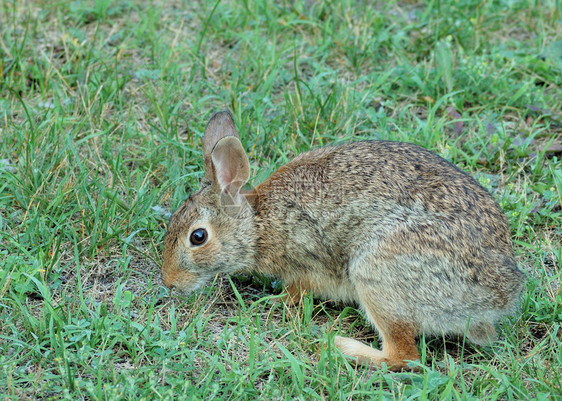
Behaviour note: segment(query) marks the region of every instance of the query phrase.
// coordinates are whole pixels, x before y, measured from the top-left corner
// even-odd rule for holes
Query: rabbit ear
[[[239,138],[233,119],[229,111],[222,111],[214,114],[209,121],[205,130],[203,141],[203,150],[205,165],[205,176],[210,179],[212,179],[213,171],[211,157],[213,150],[219,141],[223,138],[230,136],[235,138]]]
[[[214,172],[214,181],[222,193],[226,193],[233,199],[234,203],[238,204],[240,200],[239,195],[240,188],[249,180],[249,162],[245,152],[239,139],[233,136],[228,136],[219,140],[211,152],[211,161]]]

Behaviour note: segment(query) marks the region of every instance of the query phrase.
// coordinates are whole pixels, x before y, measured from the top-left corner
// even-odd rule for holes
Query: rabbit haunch
[[[496,338],[494,323],[514,310],[523,287],[523,275],[513,258],[508,221],[495,201],[474,179],[434,153],[413,144],[384,141],[365,141],[321,148],[299,155],[246,194],[240,190],[249,178],[249,164],[229,113],[221,112],[211,118],[204,137],[205,174],[200,187],[171,218],[166,237],[162,272],[165,285],[187,291],[193,290],[218,273],[246,269],[278,277],[286,283],[288,301],[297,301],[302,291],[311,291],[322,297],[358,303],[383,339],[383,349],[379,351],[349,338],[336,337],[336,344],[344,353],[357,357],[359,361],[380,364],[384,362],[396,370],[418,357],[415,338],[418,334],[465,334],[473,343],[484,344]],[[206,229],[207,241],[200,245],[191,244],[188,237],[196,229]]]

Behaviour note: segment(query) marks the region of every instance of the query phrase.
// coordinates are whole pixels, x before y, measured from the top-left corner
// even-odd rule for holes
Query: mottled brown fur
[[[518,269],[512,251],[508,221],[495,201],[474,179],[434,153],[413,144],[384,141],[365,141],[317,149],[298,156],[249,192],[240,193],[239,189],[248,179],[249,165],[229,114],[223,111],[212,118],[205,133],[204,146],[206,173],[201,186],[172,217],[166,237],[162,270],[165,284],[187,291],[193,290],[218,273],[245,269],[275,276],[283,280],[287,288],[287,302],[296,303],[304,291],[312,291],[319,296],[358,304],[383,338],[382,352],[348,338],[336,337],[336,345],[359,361],[379,365],[384,362],[393,369],[402,369],[407,361],[419,358],[414,338],[419,334],[464,334],[476,344],[485,344],[496,337],[494,323],[514,310],[523,287],[523,273]],[[198,247],[189,243],[189,234],[198,227],[209,231],[208,242]]]

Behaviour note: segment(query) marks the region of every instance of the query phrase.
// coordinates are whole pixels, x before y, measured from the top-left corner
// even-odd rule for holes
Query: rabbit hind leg
[[[397,371],[408,367],[408,361],[414,361],[419,359],[419,355],[415,340],[418,333],[415,325],[405,322],[400,322],[395,319],[389,318],[376,313],[377,309],[375,305],[368,303],[362,302],[362,305],[370,321],[378,331],[382,340],[382,350],[378,350],[351,338],[336,336],[334,342],[337,347],[346,355],[356,358],[357,362],[361,364],[371,364],[381,367],[384,362],[389,369]]]
[[[341,351],[345,355],[356,358],[357,364],[368,365],[374,365],[380,368],[384,362],[387,366],[389,370],[398,371],[408,368],[408,361],[414,361],[419,359],[419,356],[415,341],[415,337],[412,333],[397,331],[386,332],[379,330],[383,340],[383,345],[382,350],[375,349],[361,342],[351,338],[338,336],[335,337],[334,343]],[[401,327],[406,328],[402,325],[397,325],[396,328]]]

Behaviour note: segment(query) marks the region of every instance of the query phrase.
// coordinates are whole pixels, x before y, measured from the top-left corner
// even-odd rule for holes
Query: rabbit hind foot
[[[338,347],[343,354],[355,358],[357,363],[363,365],[373,365],[377,367],[382,367],[383,363],[392,371],[399,371],[403,369],[409,369],[408,365],[408,361],[414,361],[419,359],[419,356],[415,341],[415,337],[406,333],[398,334],[399,337],[394,336],[390,336],[381,332],[383,339],[383,345],[382,350],[378,350],[352,338],[336,336],[333,343]]]

